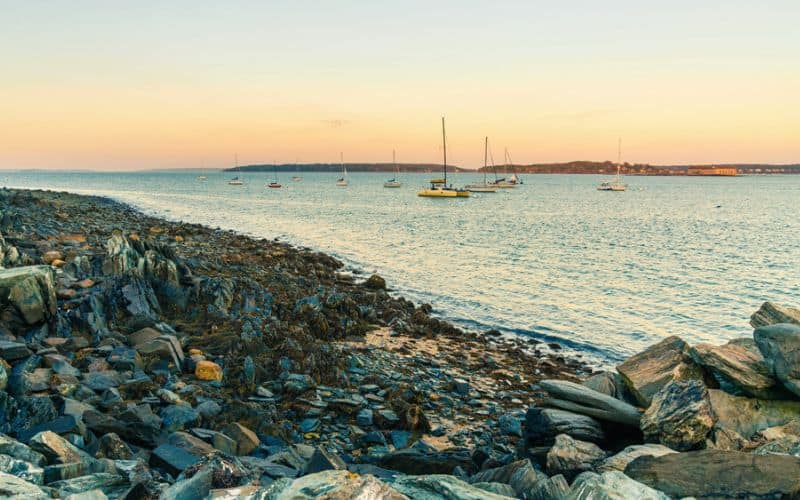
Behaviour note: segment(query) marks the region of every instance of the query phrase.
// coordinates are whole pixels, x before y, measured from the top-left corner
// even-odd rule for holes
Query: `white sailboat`
[[[295,174],[292,178],[293,183],[294,182],[298,182],[302,181],[302,177],[299,175],[298,160],[296,159],[295,165],[296,169]]]
[[[340,153],[340,163],[342,170],[342,176],[336,181],[336,185],[340,187],[347,187],[349,184],[346,168],[344,167],[343,160],[343,153]]]
[[[395,171],[395,177],[391,178],[383,183],[384,188],[401,188],[402,184],[397,178],[399,175],[399,171],[397,167],[395,155],[395,150],[393,150],[393,163]]]
[[[488,135],[485,139],[484,166],[483,170],[484,178],[482,183],[478,183],[468,184],[465,187],[466,190],[472,192],[478,192],[493,193],[497,191],[497,187],[487,182],[486,175],[488,164],[487,166],[488,152]]]
[[[202,181],[206,181],[208,178],[205,171],[205,168],[201,169],[201,174],[196,177],[197,180]]]
[[[228,182],[229,185],[242,185],[244,184],[243,180],[241,176],[241,172],[238,163],[238,155],[239,154],[235,155],[235,166],[236,170],[239,175],[236,176],[230,180]]]
[[[600,184],[597,188],[597,190],[602,191],[608,191],[619,192],[626,191],[627,187],[621,180],[621,137],[618,141],[618,150],[617,173],[616,177],[614,179],[605,181]]]
[[[498,188],[513,188],[517,187],[517,183],[516,174],[514,174],[513,179],[511,178],[506,179],[505,177],[501,178],[496,178],[492,185]],[[505,169],[508,174],[509,164],[509,156],[507,148],[504,151],[504,160],[506,168]],[[496,177],[496,170],[495,175]]]

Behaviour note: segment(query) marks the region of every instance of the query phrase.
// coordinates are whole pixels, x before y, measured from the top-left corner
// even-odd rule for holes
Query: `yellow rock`
[[[188,350],[190,356],[198,355],[202,355],[202,351],[198,349],[194,348]]]
[[[195,375],[199,380],[214,381],[221,381],[223,376],[221,367],[216,363],[209,361],[201,361],[196,364]]]
[[[56,259],[51,262],[50,263],[51,266],[58,268],[62,267],[66,263],[64,260],[60,259]]]
[[[63,256],[61,252],[57,251],[48,251],[43,254],[42,259],[45,264],[50,264],[57,260],[62,260]]]

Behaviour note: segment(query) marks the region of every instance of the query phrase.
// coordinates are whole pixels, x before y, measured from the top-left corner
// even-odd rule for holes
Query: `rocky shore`
[[[107,199],[41,191],[0,190],[0,497],[168,499],[427,498],[435,499],[522,498],[800,498],[800,311],[767,303],[752,316],[753,335],[721,346],[688,345],[677,337],[668,338],[620,364],[614,372],[599,372],[532,339],[508,338],[496,332],[466,332],[436,318],[430,305],[416,305],[392,294],[380,276],[358,277],[327,254],[191,224],[166,222]]]

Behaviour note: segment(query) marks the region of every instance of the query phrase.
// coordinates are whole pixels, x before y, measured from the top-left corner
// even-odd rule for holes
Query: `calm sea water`
[[[383,275],[398,293],[433,304],[438,314],[471,329],[491,329],[558,342],[604,364],[618,360],[670,335],[679,335],[688,341],[721,343],[734,336],[749,335],[748,316],[766,300],[800,307],[800,176],[717,178],[629,177],[627,193],[597,192],[598,176],[525,175],[525,186],[492,194],[475,194],[469,199],[449,200],[418,198],[416,192],[430,175],[403,174],[401,189],[383,189],[383,174],[351,174],[349,188],[335,187],[335,174],[304,174],[302,182],[290,182],[290,175],[280,174],[285,189],[266,189],[272,174],[246,174],[244,186],[227,186],[228,173],[209,173],[206,183],[195,180],[196,173],[26,173],[6,173],[5,185],[107,195],[153,214],[287,241],[332,253],[354,268]],[[462,184],[479,178],[462,174],[455,181]]]

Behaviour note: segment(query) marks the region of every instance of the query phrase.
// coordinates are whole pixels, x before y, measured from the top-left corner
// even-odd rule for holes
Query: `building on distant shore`
[[[736,176],[738,172],[736,167],[701,166],[696,167],[689,167],[687,171],[687,175],[692,176]]]

